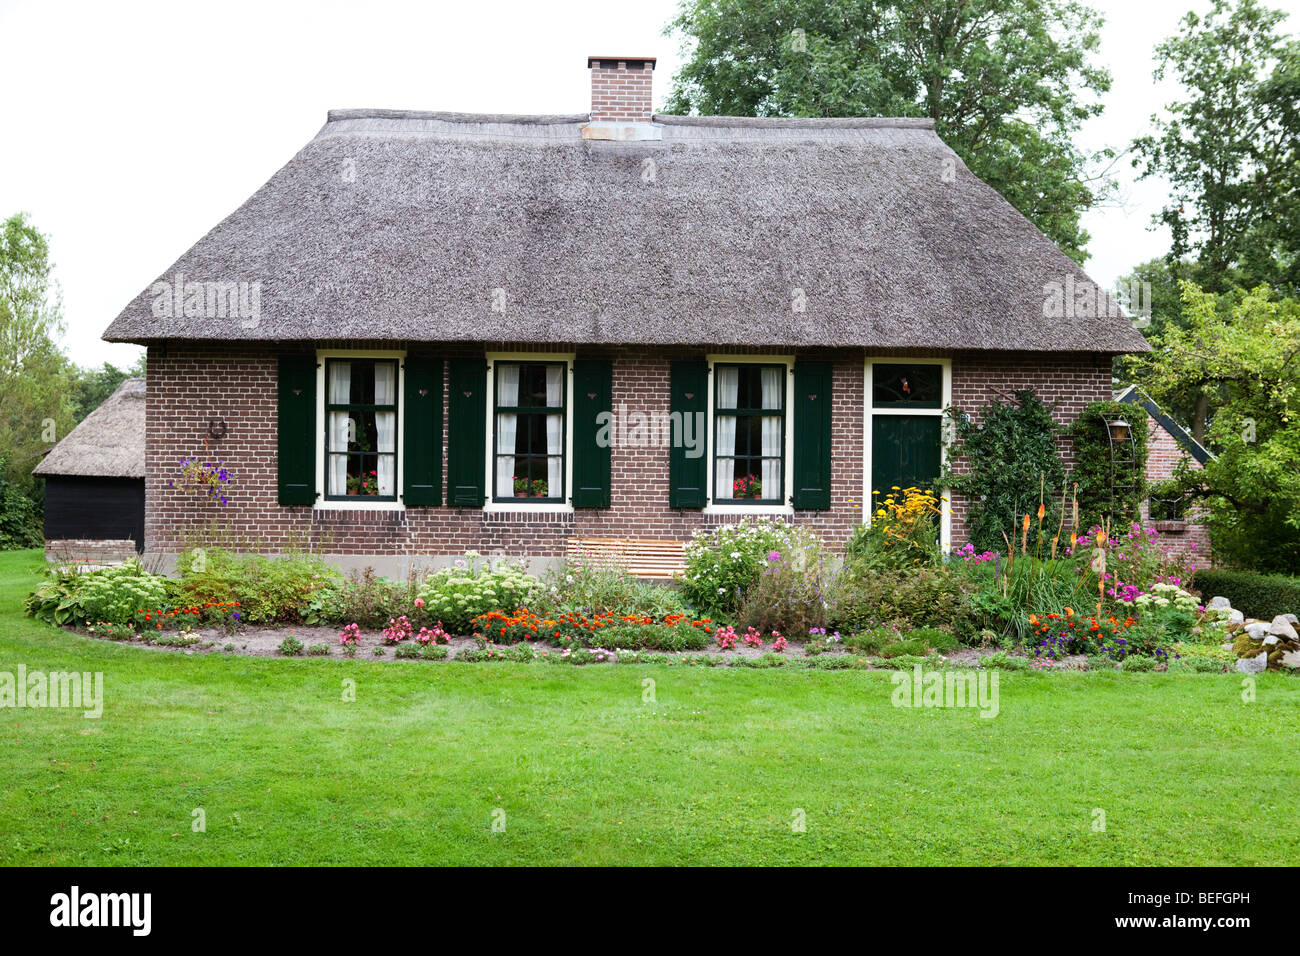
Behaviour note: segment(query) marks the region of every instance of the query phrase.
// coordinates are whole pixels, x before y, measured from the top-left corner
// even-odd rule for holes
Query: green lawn
[[[1286,823],[1294,803],[1300,681],[1264,674],[1254,703],[1242,702],[1240,677],[1148,674],[1002,674],[999,717],[982,720],[974,709],[895,709],[889,673],[687,668],[639,665],[571,666],[191,657],[85,640],[23,618],[20,601],[38,577],[38,552],[0,554],[0,669],[103,671],[106,702],[102,720],[59,709],[0,709],[0,863],[9,864],[855,864],[1292,864],[1300,855],[1300,831]],[[657,704],[642,703],[643,679],[654,678]],[[206,813],[206,833],[190,831],[195,808]],[[1106,832],[1093,832],[1094,807],[1106,811]],[[356,702],[341,701],[346,679],[356,680]],[[792,832],[796,808],[806,814],[806,833]],[[504,810],[505,832],[491,829],[496,809]]]

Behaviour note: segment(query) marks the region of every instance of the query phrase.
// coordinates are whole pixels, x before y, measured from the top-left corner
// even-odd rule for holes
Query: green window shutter
[[[487,364],[482,358],[450,359],[448,366],[449,395],[448,406],[448,438],[447,461],[448,506],[483,507],[487,494],[485,466],[487,417]]]
[[[831,468],[832,364],[822,362],[796,362],[794,369],[793,440],[793,508],[808,510],[828,510],[831,506]]]
[[[670,477],[669,504],[671,508],[702,508],[706,505],[708,464],[705,454],[706,438],[705,432],[709,382],[707,363],[698,361],[675,361],[670,366],[670,409],[675,425],[669,460]],[[690,435],[694,447],[688,448],[685,441],[677,439]]]
[[[573,428],[573,507],[578,508],[609,508],[611,504],[611,452],[609,436],[612,425],[612,363],[607,360],[575,360],[574,365],[574,379],[572,416]],[[605,436],[604,445],[598,440],[603,429]]]
[[[442,501],[443,359],[409,355],[404,362],[403,492],[402,497],[405,504],[413,506],[439,506]]]
[[[311,355],[281,355],[278,362],[277,479],[279,505],[312,505],[316,500],[315,471],[317,446],[316,413],[316,358]]]

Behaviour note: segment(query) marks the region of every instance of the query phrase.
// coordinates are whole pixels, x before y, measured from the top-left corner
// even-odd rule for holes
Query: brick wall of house
[[[272,347],[170,343],[149,348],[146,447],[146,548],[149,553],[175,553],[197,543],[223,544],[241,550],[268,552],[308,544],[326,553],[345,555],[447,556],[467,551],[548,557],[561,554],[568,536],[688,539],[693,531],[739,519],[667,507],[668,449],[613,447],[611,509],[567,513],[486,512],[471,508],[412,508],[387,511],[335,511],[278,506],[276,476],[276,352]],[[1008,400],[1016,389],[1029,387],[1059,406],[1057,414],[1065,422],[1089,402],[1110,395],[1109,359],[1083,354],[1049,358],[964,353],[953,356],[953,402],[977,415],[991,400]],[[800,351],[800,357],[833,361],[832,508],[824,512],[796,512],[794,522],[817,529],[831,545],[840,547],[862,516],[864,376],[861,350],[832,352]],[[701,356],[701,350],[584,348],[557,344],[551,349],[614,359],[612,404],[649,413],[667,413],[670,361]],[[234,474],[227,507],[204,501],[169,485],[179,458],[196,455],[222,459]],[[448,356],[482,353],[463,346],[413,346],[410,351]],[[962,543],[965,502],[955,501],[952,542]],[[381,348],[379,344],[325,342],[320,347]],[[225,423],[224,437],[211,437],[211,424]]]
[[[1156,522],[1155,527],[1160,531],[1163,546],[1184,556],[1189,565],[1197,568],[1210,566],[1210,539],[1208,529],[1203,522],[1203,509],[1197,505],[1188,510],[1185,522]],[[1147,416],[1149,434],[1146,479],[1151,483],[1167,480],[1172,477],[1179,462],[1187,458],[1193,469],[1202,469],[1202,465],[1186,453],[1175,437],[1158,424],[1154,418]],[[1142,512],[1144,522],[1151,520],[1149,502],[1144,502]]]
[[[1014,355],[967,353],[953,358],[952,404],[954,408],[969,413],[975,422],[982,422],[984,410],[994,404],[1013,404],[1016,391],[1028,388],[1053,410],[1053,418],[1062,426],[1072,422],[1088,404],[1112,398],[1111,361],[1109,356],[1086,353],[1064,353],[1055,355],[1021,354]],[[965,542],[969,502],[956,497],[952,503],[952,543],[955,549]],[[1059,452],[1068,472],[1074,460],[1073,447],[1067,438],[1058,439]],[[953,463],[956,472],[968,471],[968,464],[959,459]]]

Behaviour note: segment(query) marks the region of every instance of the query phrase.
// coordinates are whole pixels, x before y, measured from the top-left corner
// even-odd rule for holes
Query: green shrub
[[[1205,656],[1183,656],[1169,661],[1168,668],[1169,672],[1196,673],[1222,673],[1228,668],[1224,661]]]
[[[1148,656],[1134,654],[1125,657],[1120,663],[1120,669],[1124,671],[1128,671],[1149,672],[1154,670],[1158,662],[1156,658]]]
[[[773,668],[784,667],[789,664],[790,659],[780,654],[772,653],[766,653],[762,655],[751,657],[740,655],[730,658],[731,666],[755,668]]]
[[[1046,510],[1045,525],[1054,529],[1059,521],[1059,499],[1052,499],[1066,483],[1056,441],[1061,431],[1052,418],[1051,412],[1031,390],[1016,391],[1014,405],[993,404],[982,411],[982,424],[959,409],[950,409],[947,416],[955,437],[941,483],[971,502],[968,518],[969,542],[979,551],[1006,552],[1004,534],[1011,535],[1020,528],[1023,515],[1037,512],[1041,493]]]
[[[415,659],[420,657],[422,648],[416,644],[398,644],[394,650],[394,657],[400,659]]]
[[[316,643],[307,647],[306,652],[307,656],[331,656],[331,649],[329,645],[324,643]]]
[[[287,635],[280,643],[277,648],[282,655],[289,656],[298,656],[302,654],[304,649],[304,644],[292,635]]]
[[[1203,569],[1195,572],[1192,584],[1201,593],[1204,604],[1215,596],[1222,596],[1228,599],[1233,607],[1248,616],[1267,620],[1284,613],[1300,613],[1300,577],[1258,574],[1249,571]]]
[[[51,572],[49,579],[41,583],[24,601],[25,612],[28,616],[59,626],[79,625],[87,622],[87,617],[77,599],[77,590],[86,573],[59,569]]]
[[[567,559],[562,565],[548,572],[543,579],[543,590],[539,596],[543,609],[557,614],[567,611],[584,611],[589,614],[614,613],[619,615],[640,613],[659,618],[686,611],[684,596],[679,588],[651,583],[639,579],[616,567],[603,566],[580,557]]]
[[[822,628],[826,626],[827,594],[833,580],[833,572],[828,566],[828,559],[817,541],[809,541],[794,561],[783,554],[775,560],[769,560],[757,579],[745,592],[736,614],[737,624],[745,628],[752,627],[765,634],[776,631],[789,637],[802,637],[814,628]]]
[[[377,576],[371,567],[351,571],[345,579],[336,579],[313,593],[308,599],[303,616],[306,624],[346,624],[355,623],[367,629],[377,629],[386,625],[402,602],[403,586],[386,578]]]
[[[167,586],[163,577],[147,573],[137,560],[122,565],[93,572],[82,576],[75,586],[75,598],[81,609],[83,620],[100,621],[120,624],[144,619],[141,610],[148,612],[166,607],[168,603]]]
[[[929,652],[929,646],[924,639],[905,638],[901,640],[882,646],[878,655],[886,660],[904,656],[922,658]]]
[[[146,633],[141,637],[149,643],[157,646],[166,647],[183,647],[192,645],[198,643],[199,638],[195,636],[187,634],[167,635],[152,637]]]
[[[1027,658],[1010,655],[1001,651],[980,657],[979,662],[980,666],[986,669],[995,669],[1013,671],[1021,671],[1030,669],[1030,663]]]
[[[925,626],[941,627],[966,640],[973,640],[978,633],[980,620],[973,602],[978,586],[951,564],[912,572],[853,573],[850,568],[833,585],[827,622],[842,633],[860,633],[872,630],[881,625],[895,625],[901,629]]]
[[[933,627],[921,627],[913,630],[906,635],[907,641],[919,641],[932,650],[945,653],[955,650],[958,646],[958,640],[951,634]]]
[[[449,653],[447,646],[430,644],[420,647],[420,658],[426,660],[447,660]]]
[[[586,642],[592,647],[608,649],[654,649],[668,651],[701,650],[709,645],[710,636],[701,628],[692,627],[686,620],[674,625],[659,622],[644,624],[637,623],[617,624],[601,628],[593,632]]]
[[[475,617],[497,609],[511,611],[528,606],[539,585],[539,581],[520,566],[502,561],[491,567],[485,562],[480,568],[476,555],[469,555],[463,565],[440,570],[428,576],[419,592],[425,603],[424,613],[431,620],[441,621],[447,632],[455,634],[467,634]]]
[[[174,588],[173,600],[180,606],[202,606],[211,603],[239,602],[242,621],[246,623],[301,623],[306,615],[310,599],[317,591],[334,586],[339,580],[338,573],[315,554],[293,554],[271,557],[253,554],[237,554],[217,548],[195,548],[182,554],[178,561],[181,578]]]
[[[8,471],[5,460],[0,458],[0,550],[36,548],[43,544],[43,508],[40,502],[16,483],[5,477]]]
[[[780,521],[746,518],[737,524],[722,526],[707,532],[697,531],[685,549],[686,562],[682,590],[691,607],[698,613],[717,618],[730,617],[739,607],[747,591],[758,579],[768,564],[778,560],[804,566],[805,552],[820,543],[815,534]]]

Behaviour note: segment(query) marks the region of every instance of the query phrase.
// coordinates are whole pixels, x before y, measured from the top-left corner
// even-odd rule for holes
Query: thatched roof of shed
[[[129,378],[54,447],[32,471],[35,476],[67,476],[143,478],[145,473],[145,405],[146,383],[143,378]]]
[[[283,341],[335,340],[630,344],[822,346],[1108,352],[1146,351],[1145,340],[1123,316],[1045,316],[1046,285],[1088,282],[1087,276],[1019,212],[970,172],[925,119],[771,119],[658,116],[662,140],[627,142],[584,140],[585,116],[501,116],[371,110],[332,111],[324,128],[260,190],[184,254],[158,281],[259,283],[258,318],[157,315],[160,286],[144,290],[107,329],[107,341],[204,340]]]

